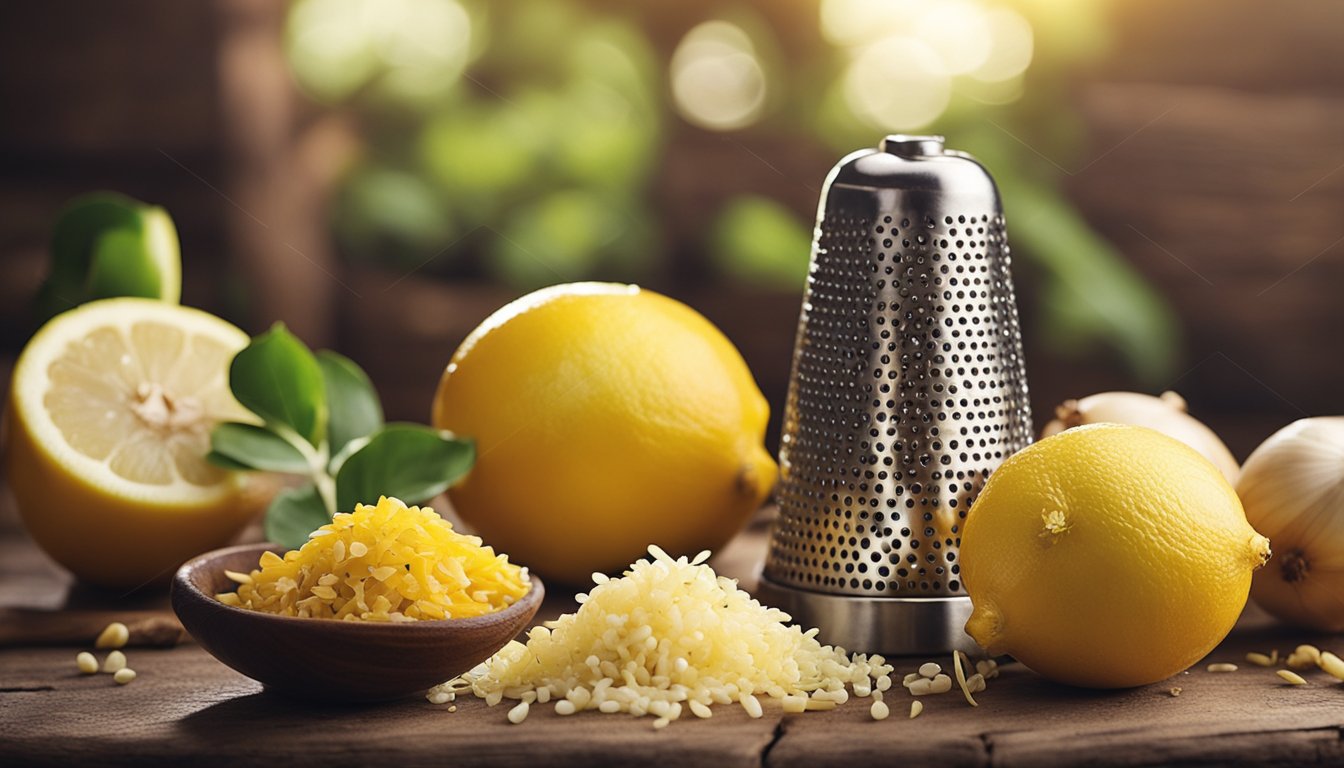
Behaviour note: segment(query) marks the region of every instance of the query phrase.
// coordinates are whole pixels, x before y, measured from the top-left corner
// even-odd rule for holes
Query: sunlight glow
[[[949,105],[953,90],[983,104],[1004,104],[1018,99],[1022,92],[1022,75],[1031,62],[1033,51],[1033,27],[1018,11],[983,0],[821,0],[820,19],[822,34],[830,42],[848,53],[851,60],[840,81],[850,111],[876,128],[891,130],[909,130],[925,127],[937,119]]]
[[[750,37],[739,27],[726,21],[709,21],[695,27],[687,33],[673,54],[670,70],[673,98],[679,113],[691,123],[710,130],[726,131],[744,127],[758,120],[764,109],[767,91],[766,77]]]
[[[396,99],[415,100],[439,95],[457,81],[468,62],[471,38],[471,19],[458,0],[300,0],[290,15],[287,44],[297,80],[317,98],[330,101],[341,99],[370,84]]]
[[[936,52],[947,72],[954,75],[972,72],[982,66],[990,56],[992,42],[991,29],[984,10],[979,4],[965,0],[944,0],[934,3],[930,3],[914,24],[915,35],[926,42]]]
[[[1033,54],[1034,39],[1031,25],[1022,15],[1012,9],[1000,7],[988,11],[987,20],[993,43],[985,60],[972,74],[977,80],[992,81],[1008,80],[1023,73],[1031,62]]]
[[[890,37],[864,48],[851,63],[844,77],[844,90],[847,103],[856,114],[878,128],[885,130],[913,130],[926,126],[943,113],[951,98],[951,78],[936,52],[924,41],[910,37]]]

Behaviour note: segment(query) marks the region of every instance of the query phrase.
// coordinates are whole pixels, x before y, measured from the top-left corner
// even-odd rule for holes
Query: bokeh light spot
[[[821,31],[827,41],[841,47],[859,45],[876,41],[885,37],[909,31],[911,20],[916,17],[924,4],[915,0],[822,0],[820,8]]]
[[[981,67],[989,57],[991,50],[991,29],[983,8],[977,4],[960,0],[944,0],[936,3],[930,3],[918,17],[914,24],[917,36],[928,44],[939,57],[948,73],[953,75],[969,73]]]
[[[976,79],[986,81],[997,81],[1015,78],[1026,70],[1032,60],[1034,44],[1034,37],[1031,25],[1022,15],[1012,9],[999,7],[988,11],[986,18],[992,39],[989,55],[972,74]]]
[[[766,77],[750,38],[740,27],[725,21],[710,21],[698,25],[687,33],[673,54],[670,71],[672,93],[677,110],[687,121],[704,128],[721,131],[732,130],[747,126],[758,120],[764,109],[767,91]]]
[[[876,128],[883,130],[911,130],[924,127],[940,116],[950,102],[952,82],[939,57],[927,43],[913,37],[891,37],[868,46],[853,60],[845,74],[844,87],[846,101],[853,112]]]
[[[469,60],[472,20],[457,0],[300,0],[292,11],[287,32],[288,55],[297,80],[312,96],[325,101],[338,101],[373,83],[384,94],[404,100],[415,101],[439,96],[457,81]]]

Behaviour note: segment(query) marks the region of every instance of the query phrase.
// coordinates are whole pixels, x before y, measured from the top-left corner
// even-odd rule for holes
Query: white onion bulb
[[[1215,465],[1231,485],[1236,483],[1240,470],[1235,458],[1222,441],[1210,428],[1187,413],[1185,400],[1175,392],[1167,391],[1159,397],[1133,392],[1114,391],[1097,394],[1078,400],[1068,400],[1056,408],[1056,419],[1048,423],[1042,431],[1042,438],[1075,426],[1103,422],[1125,424],[1150,428],[1189,445]]]
[[[1301,419],[1273,434],[1249,456],[1236,487],[1250,524],[1273,542],[1274,557],[1253,576],[1252,599],[1268,612],[1289,623],[1328,632],[1344,632],[1344,416]]]

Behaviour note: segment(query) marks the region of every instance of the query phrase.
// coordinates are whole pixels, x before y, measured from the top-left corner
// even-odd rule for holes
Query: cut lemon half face
[[[223,420],[255,420],[228,391],[228,369],[233,356],[247,344],[247,334],[225,321],[201,311],[144,299],[121,298],[93,302],[55,317],[34,336],[17,361],[12,384],[6,468],[22,517],[36,540],[54,558],[82,578],[95,583],[132,587],[167,576],[183,560],[229,540],[265,502],[265,490],[246,475],[217,468],[206,461],[212,427]]]

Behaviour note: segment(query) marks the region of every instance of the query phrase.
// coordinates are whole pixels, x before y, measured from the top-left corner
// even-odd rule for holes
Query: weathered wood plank
[[[651,719],[589,714],[562,718],[540,705],[520,727],[507,724],[504,707],[490,708],[471,697],[458,702],[456,713],[417,698],[375,707],[316,708],[274,696],[220,664],[197,646],[127,651],[139,678],[127,687],[116,686],[107,675],[84,677],[74,670],[74,647],[0,649],[0,755],[14,765],[62,765],[87,759],[114,765],[226,764],[280,760],[299,766],[341,766],[377,762],[410,765],[517,765],[541,761],[550,766],[611,766],[639,763],[817,768],[894,763],[941,766],[1125,766],[1215,764],[1331,765],[1344,760],[1344,687],[1319,671],[1308,674],[1311,685],[1299,689],[1282,684],[1271,670],[1247,665],[1243,655],[1250,650],[1287,652],[1301,641],[1344,652],[1344,636],[1315,635],[1279,627],[1252,606],[1227,641],[1204,662],[1169,681],[1124,692],[1082,691],[1048,683],[1019,665],[1007,665],[972,710],[956,693],[925,698],[925,711],[916,721],[907,719],[910,697],[899,687],[887,694],[893,716],[882,722],[871,721],[866,700],[851,701],[834,712],[784,716],[776,702],[767,702],[765,718],[753,721],[738,707],[718,707],[708,723],[689,718],[655,732]],[[0,606],[163,608],[161,594],[110,595],[76,587],[22,535],[8,503],[0,503]],[[768,512],[714,558],[716,570],[754,586],[764,549]],[[571,596],[556,588],[543,610],[543,618],[574,609]],[[1205,672],[1208,661],[1230,661],[1243,667],[1232,675]],[[898,672],[908,672],[925,659],[898,659]]]
[[[514,766],[543,760],[548,765],[627,765],[635,762],[701,765],[755,766],[774,733],[777,716],[752,721],[740,708],[724,708],[710,722],[679,722],[663,732],[653,730],[650,718],[587,716],[562,718],[542,706],[519,728],[505,721],[506,706],[491,708],[475,699],[459,701],[456,713],[419,699],[372,707],[317,708],[262,693],[260,686],[223,667],[196,646],[167,651],[136,650],[127,655],[140,676],[129,686],[116,686],[107,675],[84,677],[75,672],[71,651],[50,649],[0,652],[0,752],[20,765],[59,765],[92,758],[106,764],[171,765],[190,759],[193,764],[219,765],[279,758],[294,766],[471,764]]]
[[[1284,765],[1329,764],[1340,759],[1340,728],[1344,721],[1344,687],[1316,672],[1304,689],[1282,685],[1270,670],[1246,667],[1234,674],[1207,673],[1202,665],[1170,681],[1126,692],[1079,691],[1047,683],[1021,667],[1008,666],[972,710],[956,695],[925,697],[926,711],[915,721],[905,717],[910,697],[900,692],[888,694],[894,716],[883,723],[871,721],[864,701],[851,702],[834,712],[783,716],[772,702],[762,720],[752,721],[737,707],[716,708],[711,722],[680,721],[661,732],[651,729],[651,720],[588,714],[564,719],[539,706],[521,727],[508,725],[503,707],[491,708],[476,700],[462,700],[455,714],[417,699],[378,707],[318,708],[273,697],[192,646],[169,650],[133,650],[129,659],[141,676],[129,686],[116,687],[107,676],[78,676],[69,648],[0,651],[0,750],[26,764],[52,764],[96,756],[104,762],[158,764],[188,759],[207,764],[280,757],[297,765],[343,765],[381,759],[417,766],[451,758],[464,764],[506,765],[544,758],[549,765],[616,765],[647,761],[752,766],[764,759],[769,766],[848,766],[881,760],[945,766],[1014,765],[1132,765],[1275,762]],[[1240,662],[1246,649],[1286,648],[1305,636],[1252,626],[1240,631],[1210,658]],[[1317,640],[1338,649],[1344,638]],[[1167,693],[1174,684],[1183,687],[1179,698]]]
[[[1320,351],[1332,348],[1344,314],[1336,289],[1344,277],[1344,229],[1339,226],[1344,197],[1344,99],[1293,93],[1260,93],[1219,88],[1138,83],[1091,84],[1080,93],[1080,109],[1089,128],[1091,154],[1079,162],[1067,186],[1086,216],[1167,299],[1178,316],[1189,357],[1173,385],[1204,412],[1262,411],[1278,414],[1281,421],[1337,410],[1342,371],[1335,360]]]

